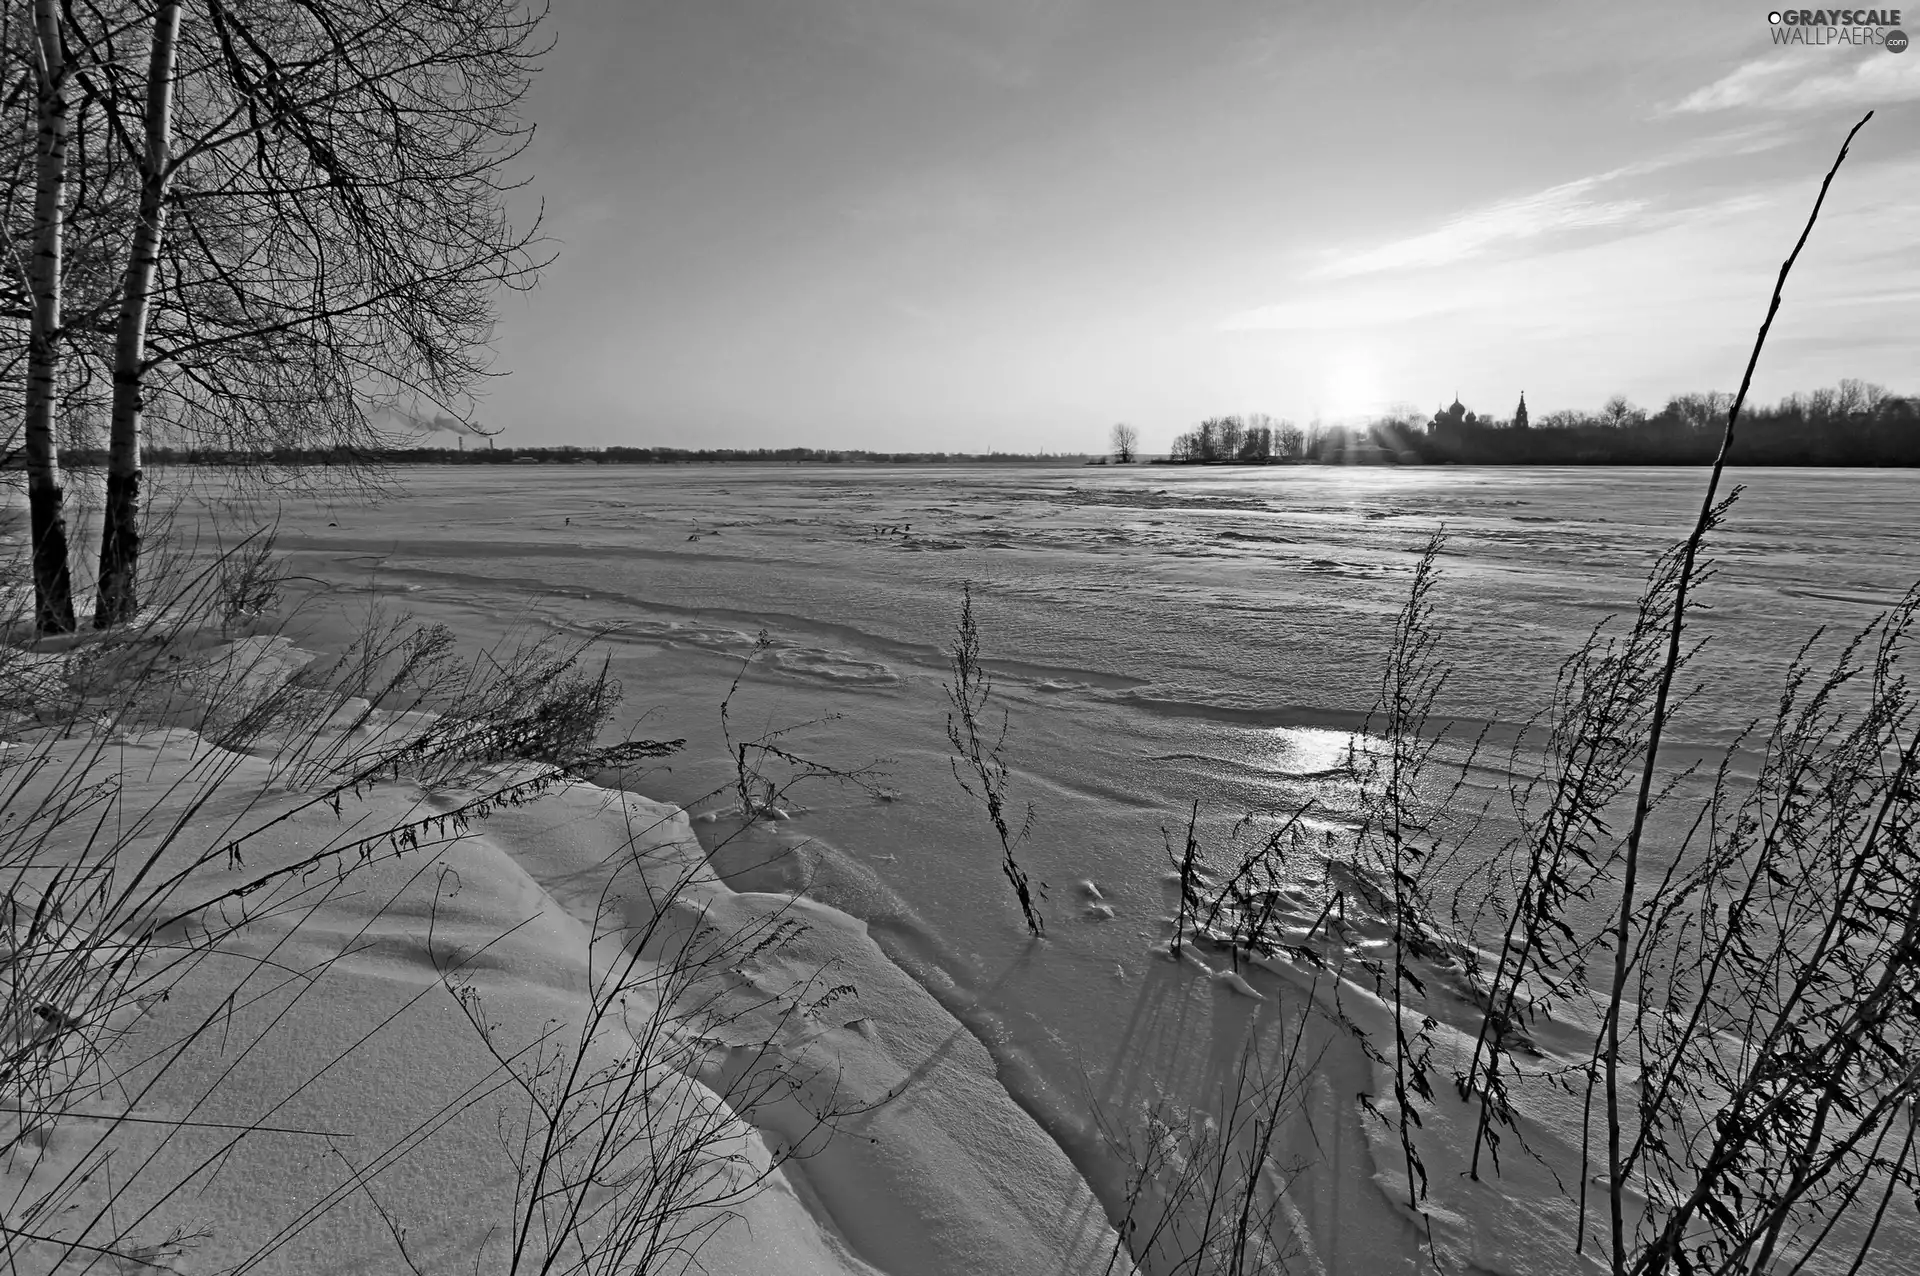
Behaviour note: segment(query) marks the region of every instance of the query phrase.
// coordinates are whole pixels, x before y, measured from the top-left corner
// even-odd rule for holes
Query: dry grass
[[[449,631],[370,607],[351,642],[333,658],[300,665],[270,616],[283,572],[264,532],[199,562],[182,553],[149,594],[165,600],[126,628],[0,649],[0,1122],[0,1155],[10,1167],[0,1238],[11,1271],[163,1267],[204,1237],[166,1222],[244,1144],[266,1138],[327,1136],[286,1127],[278,1108],[369,1044],[353,1040],[261,1097],[234,1089],[235,1069],[269,1049],[401,896],[447,872],[443,856],[491,815],[574,785],[582,775],[627,775],[675,752],[679,741],[599,740],[621,699],[606,662],[586,663],[588,642],[528,637],[463,659]],[[760,1107],[822,1093],[816,1078],[795,1077],[762,1029],[711,1089],[689,1078],[718,1028],[715,980],[793,933],[781,917],[727,932],[685,912],[696,868],[647,862],[657,828],[629,827],[592,923],[586,1013],[523,1042],[501,1038],[469,969],[485,952],[427,939],[440,978],[392,1012],[370,1036],[430,1010],[435,994],[458,1008],[494,1063],[486,1074],[381,1146],[328,1144],[340,1173],[273,1219],[268,1240],[231,1270],[260,1268],[331,1211],[356,1198],[372,1203],[404,1264],[424,1263],[402,1207],[378,1184],[441,1130],[481,1109],[513,1114],[520,1137],[501,1146],[519,1187],[504,1251],[482,1248],[498,1271],[683,1271],[798,1145],[769,1159],[745,1154],[741,1121]],[[290,986],[274,954],[370,873],[399,866],[398,889]],[[124,750],[162,737],[161,773],[129,774]],[[281,835],[332,816],[336,834],[288,854]],[[810,987],[781,989],[786,1013],[853,990]],[[263,1024],[238,1012],[289,990],[292,999]],[[184,988],[200,1013],[155,1013]],[[815,1147],[838,1115],[827,1086]],[[415,795],[381,809],[366,804],[380,793]],[[767,758],[797,757],[759,739]],[[204,1070],[212,1041],[222,1066]],[[198,1116],[222,1111],[217,1131]]]

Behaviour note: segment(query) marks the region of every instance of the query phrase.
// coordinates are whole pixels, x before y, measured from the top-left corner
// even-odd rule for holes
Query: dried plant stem
[[[1627,988],[1632,950],[1630,943],[1641,848],[1652,797],[1653,781],[1675,673],[1680,665],[1687,599],[1701,545],[1715,518],[1718,489],[1757,362],[1781,304],[1784,285],[1813,228],[1829,188],[1855,136],[1873,116],[1870,110],[1849,132],[1822,184],[1806,224],[1781,268],[1737,395],[1733,402],[1692,531],[1683,548],[1670,618],[1665,660],[1659,677],[1631,826],[1626,842],[1620,903],[1614,933],[1614,972],[1607,1005],[1603,1059],[1608,1134],[1609,1202],[1613,1273],[1624,1276],[1628,1261],[1625,1232],[1625,1178],[1620,1075],[1620,1015]]]
[[[1015,856],[1015,849],[1029,836],[1036,815],[1030,803],[1018,832],[1011,829],[1007,820],[1009,768],[1003,757],[1008,718],[1003,707],[1000,729],[989,744],[980,725],[992,696],[992,681],[980,657],[978,631],[971,602],[971,588],[963,586],[963,605],[950,658],[954,681],[946,688],[951,709],[947,719],[947,735],[954,752],[949,765],[963,792],[984,805],[1002,850],[1001,868],[1014,890],[1029,932],[1036,938],[1044,933],[1044,921],[1035,903],[1032,883]]]

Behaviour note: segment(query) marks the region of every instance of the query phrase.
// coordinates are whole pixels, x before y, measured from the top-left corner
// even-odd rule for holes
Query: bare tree
[[[68,563],[64,489],[54,435],[55,400],[60,363],[62,223],[67,172],[68,120],[68,77],[59,12],[55,0],[35,0],[32,57],[37,135],[34,214],[29,274],[31,297],[27,382],[23,418],[23,443],[27,465],[36,627],[46,633],[71,632],[75,627]]]
[[[1217,419],[1215,423],[1216,454],[1215,459],[1229,462],[1238,458],[1246,437],[1246,422],[1236,414]]]
[[[1306,449],[1306,434],[1300,427],[1292,422],[1283,420],[1275,428],[1275,453],[1283,458],[1298,459],[1304,456]]]
[[[1615,428],[1622,428],[1635,424],[1644,419],[1645,413],[1634,405],[1623,395],[1614,395],[1608,399],[1601,411],[1602,420],[1608,426]]]
[[[112,73],[118,60],[102,55],[98,91],[117,105],[113,125],[127,151],[139,155],[140,198],[115,327],[113,419],[96,625],[124,622],[137,607],[140,448],[146,407],[160,394],[175,425],[213,430],[251,450],[370,441],[376,433],[362,404],[422,398],[459,416],[486,373],[483,349],[497,286],[529,287],[540,265],[535,229],[517,231],[505,216],[506,168],[531,135],[516,113],[537,58],[543,13],[511,0],[389,0],[344,12],[317,0],[211,0],[182,26],[179,0],[165,0],[155,11],[147,77],[136,94]]]
[[[1854,378],[1842,378],[1835,393],[1836,407],[1840,414],[1852,416],[1873,413],[1890,396],[1886,387]]]
[[[1138,435],[1137,428],[1128,423],[1123,422],[1114,424],[1111,431],[1111,449],[1118,464],[1133,464],[1137,457]]]
[[[95,625],[101,627],[130,619],[137,610],[136,577],[139,549],[139,503],[142,397],[147,326],[166,212],[164,199],[171,172],[169,163],[175,56],[181,13],[180,0],[161,0],[155,13],[144,109],[144,149],[138,158],[140,185],[138,213],[126,266],[113,355],[113,400],[106,485],[105,521],[100,549]]]
[[[141,449],[149,434],[260,458],[330,452],[358,477],[381,442],[380,407],[431,404],[434,414],[466,418],[483,379],[495,288],[530,285],[540,264],[535,229],[515,230],[506,217],[507,167],[530,136],[516,111],[540,52],[541,12],[513,0],[384,0],[346,12],[317,0],[95,0],[85,5],[35,2],[31,32],[15,22],[0,30],[0,101],[33,109],[8,113],[3,157],[10,180],[0,217],[5,253],[0,303],[7,324],[0,372],[24,367],[18,416],[30,477],[38,624],[48,632],[74,628],[59,451],[63,423],[110,419],[109,470],[95,624],[122,623],[138,609]],[[31,230],[16,197],[34,192]]]
[[[1661,413],[1662,417],[1679,423],[1690,429],[1704,430],[1716,427],[1723,421],[1732,402],[1732,394],[1723,392],[1691,392],[1673,395]]]

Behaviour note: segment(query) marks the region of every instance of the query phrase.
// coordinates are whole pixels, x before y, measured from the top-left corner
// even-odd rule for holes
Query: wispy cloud
[[[1675,146],[1656,156],[1624,165],[1610,173],[1601,175],[1600,180],[1643,175],[1702,162],[1747,156],[1784,147],[1796,135],[1780,121],[1762,120],[1690,139]]]
[[[1381,272],[1445,266],[1483,253],[1496,246],[1575,230],[1624,223],[1648,207],[1642,199],[1594,199],[1595,190],[1621,173],[1617,171],[1570,181],[1529,195],[1510,198],[1465,211],[1433,230],[1366,250],[1337,256],[1308,273],[1310,278],[1335,279]]]
[[[1566,263],[1592,259],[1587,255],[1603,247],[1590,242],[1559,244],[1527,255],[1502,258],[1464,278],[1456,273],[1421,274],[1387,280],[1377,278],[1351,279],[1352,269],[1308,286],[1289,300],[1235,312],[1216,324],[1218,331],[1273,331],[1306,332],[1384,328],[1444,316],[1472,316],[1483,322],[1517,297],[1533,294],[1529,279],[1543,269],[1566,270]],[[1713,234],[1713,227],[1737,223],[1773,203],[1778,192],[1743,191],[1680,207],[1643,211],[1634,216],[1630,231],[1606,241],[1614,249],[1652,242],[1671,231]],[[1365,255],[1385,254],[1394,244]],[[1625,173],[1618,169],[1595,182]]]
[[[1799,55],[1810,50],[1797,50],[1747,62],[1718,80],[1693,92],[1668,109],[1677,114],[1707,113],[1740,108],[1792,111],[1844,105],[1880,106],[1898,102],[1920,100],[1920,60],[1897,55],[1864,54],[1851,67],[1830,71]]]
[[[1690,140],[1657,155],[1527,194],[1514,196],[1463,211],[1432,230],[1365,249],[1332,253],[1306,275],[1310,279],[1329,280],[1450,265],[1511,244],[1540,240],[1578,230],[1631,224],[1637,230],[1659,223],[1648,199],[1604,194],[1605,189],[1623,181],[1701,162],[1762,152],[1783,145],[1790,135],[1778,126],[1761,124]]]

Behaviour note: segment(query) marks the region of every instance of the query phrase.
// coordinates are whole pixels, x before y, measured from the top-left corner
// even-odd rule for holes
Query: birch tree
[[[181,0],[161,0],[155,12],[143,115],[143,148],[138,157],[139,203],[126,266],[114,343],[112,377],[113,394],[103,527],[100,548],[95,623],[99,628],[131,619],[137,609],[142,426],[147,328],[166,214],[175,55],[181,15]]]
[[[153,39],[138,110],[122,112],[120,129],[139,156],[140,202],[128,254],[113,352],[114,399],[96,625],[129,619],[138,606],[140,451],[149,405],[162,399],[174,422],[252,450],[376,438],[362,404],[387,396],[423,399],[458,415],[486,374],[485,346],[498,287],[530,287],[542,263],[535,229],[516,230],[506,215],[507,171],[532,134],[516,113],[539,54],[541,12],[514,0],[382,0],[348,9],[314,0],[166,0],[153,8]]]
[[[36,627],[42,633],[71,632],[75,627],[67,543],[64,489],[54,431],[56,389],[59,372],[63,229],[68,137],[67,69],[57,0],[34,0],[31,57],[37,137],[31,255],[28,271],[30,302],[27,372],[22,431],[27,472]]]
[[[517,111],[540,53],[542,12],[516,0],[384,0],[344,7],[315,0],[32,0],[0,10],[8,21],[30,7],[33,32],[7,31],[6,104],[32,107],[34,134],[9,150],[14,192],[31,186],[34,213],[6,219],[8,260],[0,304],[21,333],[21,430],[30,478],[37,623],[47,633],[75,627],[58,445],[63,395],[91,415],[100,385],[111,382],[107,487],[94,624],[106,627],[138,611],[143,442],[155,427],[173,441],[265,457],[278,451],[341,448],[364,458],[385,441],[374,410],[394,401],[464,418],[487,374],[486,349],[498,287],[530,287],[542,264],[536,226],[517,230],[506,215],[510,168],[531,135]]]

